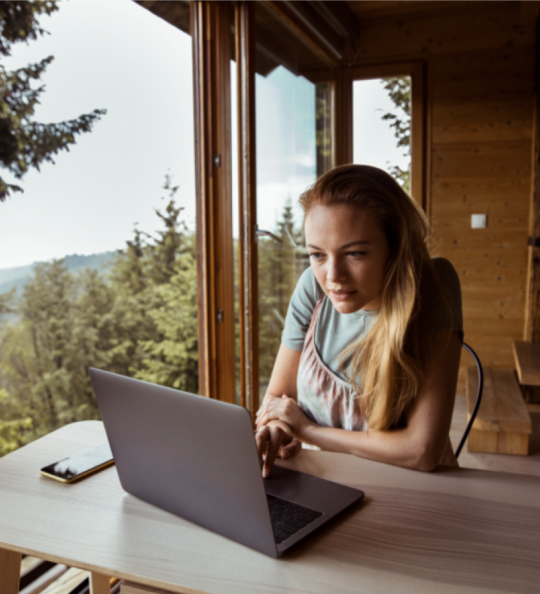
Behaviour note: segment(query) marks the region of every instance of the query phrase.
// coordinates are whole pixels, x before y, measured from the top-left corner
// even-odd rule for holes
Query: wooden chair
[[[471,354],[476,364],[478,372],[478,387],[476,401],[474,408],[464,433],[462,438],[456,450],[455,455],[456,459],[458,458],[466,441],[477,415],[481,402],[483,389],[484,379],[483,369],[480,361],[476,353],[470,346],[463,342],[463,347]]]

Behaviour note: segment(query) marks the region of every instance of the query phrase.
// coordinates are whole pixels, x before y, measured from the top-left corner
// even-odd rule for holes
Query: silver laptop
[[[208,529],[272,557],[279,556],[365,496],[362,491],[275,465],[269,478],[263,480],[250,416],[247,410],[241,407],[99,370],[89,369],[92,383],[122,486],[128,493]]]

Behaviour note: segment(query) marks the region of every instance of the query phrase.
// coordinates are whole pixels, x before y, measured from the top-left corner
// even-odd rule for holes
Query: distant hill
[[[101,253],[86,255],[73,254],[64,257],[64,263],[71,272],[79,270],[88,267],[101,270],[118,252],[110,251]],[[32,273],[35,266],[42,262],[35,262],[32,264],[23,266],[4,269],[0,269],[0,294],[8,291],[15,287],[19,289],[23,287]]]

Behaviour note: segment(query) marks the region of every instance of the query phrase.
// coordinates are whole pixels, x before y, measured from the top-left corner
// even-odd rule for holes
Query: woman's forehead
[[[305,229],[306,235],[312,234],[345,233],[360,233],[364,234],[374,229],[380,233],[380,225],[375,215],[368,209],[352,205],[342,204],[338,205],[317,205],[312,207],[306,215],[305,222]]]

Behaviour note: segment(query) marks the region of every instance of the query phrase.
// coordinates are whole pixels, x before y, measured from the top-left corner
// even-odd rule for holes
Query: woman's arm
[[[297,351],[289,348],[281,344],[274,366],[264,401],[273,397],[280,397],[285,394],[297,401],[297,377],[301,355],[301,351]]]
[[[447,441],[453,410],[461,350],[461,341],[457,331],[443,331],[435,334],[430,357],[426,365],[425,377],[415,403],[408,417],[407,427],[399,430],[362,432],[320,427],[307,419],[293,399],[284,397],[265,402],[260,412],[260,422],[265,423],[278,419],[288,424],[297,439],[320,447],[325,450],[349,453],[365,458],[424,471],[431,471],[437,466]]]
[[[291,428],[284,422],[276,419],[263,424],[258,424],[258,430],[256,434],[256,441],[261,462],[264,454],[263,476],[268,476],[277,456],[285,459],[290,458],[298,454],[301,449],[301,442],[293,436]],[[297,396],[297,384],[296,384],[301,352],[293,350],[281,344],[272,373],[267,391],[262,406],[285,395],[292,399],[296,402]]]

